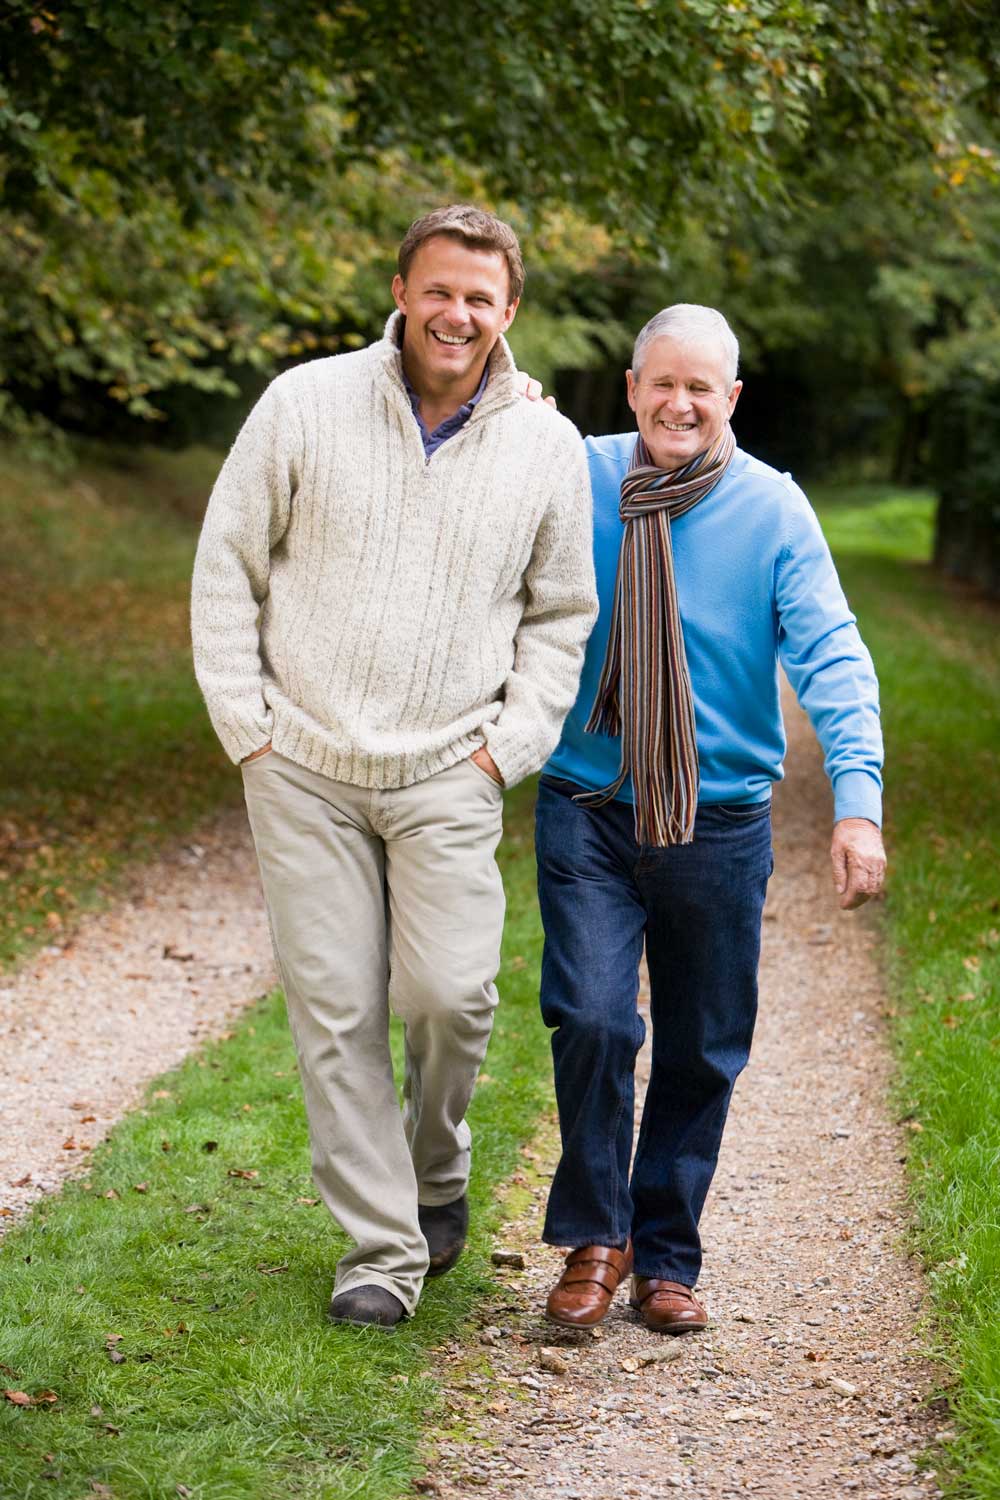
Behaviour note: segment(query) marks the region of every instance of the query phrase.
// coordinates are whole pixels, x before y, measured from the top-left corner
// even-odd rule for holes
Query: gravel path
[[[426,1489],[448,1500],[489,1492],[500,1500],[617,1500],[624,1495],[649,1500],[685,1491],[699,1500],[756,1493],[770,1500],[847,1496],[865,1500],[927,1500],[938,1493],[932,1473],[914,1465],[940,1432],[941,1414],[925,1403],[935,1376],[921,1355],[922,1288],[917,1268],[902,1250],[907,1225],[900,1163],[907,1146],[884,1101],[888,1064],[873,923],[835,908],[827,870],[828,799],[817,747],[798,709],[787,704],[791,774],[776,798],[776,868],[766,912],[760,1019],[752,1064],[738,1085],[722,1158],[703,1224],[707,1263],[700,1287],[714,1320],[706,1334],[670,1340],[647,1333],[630,1315],[623,1293],[600,1329],[582,1334],[545,1325],[538,1313],[562,1263],[559,1253],[539,1244],[539,1228],[557,1135],[550,1120],[508,1189],[530,1205],[505,1228],[502,1249],[523,1255],[527,1269],[497,1269],[498,1288],[474,1342],[442,1350],[454,1427],[429,1450]],[[86,919],[68,946],[48,949],[0,990],[0,1233],[34,1199],[86,1164],[87,1151],[140,1095],[143,1087],[275,982],[246,818],[233,812],[137,875],[129,897],[110,913]]]
[[[926,1402],[935,1374],[921,1356],[922,1287],[917,1265],[905,1255],[906,1216],[902,1177],[905,1137],[890,1119],[885,1094],[889,1070],[873,922],[836,908],[828,871],[829,801],[817,746],[801,713],[786,703],[791,773],[776,797],[776,867],[765,917],[760,1019],[752,1063],[738,1085],[722,1157],[703,1223],[706,1255],[701,1289],[714,1321],[705,1334],[672,1339],[648,1333],[629,1311],[624,1293],[596,1332],[561,1330],[538,1316],[561,1265],[560,1254],[539,1244],[541,1213],[557,1140],[552,1122],[526,1158],[513,1190],[531,1199],[531,1207],[505,1229],[501,1250],[524,1253],[525,1269],[498,1269],[499,1290],[483,1319],[477,1348],[451,1347],[448,1401],[455,1425],[429,1449],[427,1490],[449,1500],[487,1492],[501,1500],[613,1500],[689,1494],[699,1499],[757,1494],[771,1500],[849,1496],[864,1500],[924,1500],[939,1493],[931,1470],[916,1470],[917,1459],[940,1431],[942,1415]]]
[[[202,826],[192,840],[136,872],[126,897],[110,912],[86,918],[67,945],[48,948],[13,977],[0,977],[0,1234],[35,1199],[85,1167],[88,1151],[138,1098],[150,1079],[179,1062],[202,1038],[221,1032],[247,1001],[271,989],[275,981],[257,870],[245,814],[239,809]]]

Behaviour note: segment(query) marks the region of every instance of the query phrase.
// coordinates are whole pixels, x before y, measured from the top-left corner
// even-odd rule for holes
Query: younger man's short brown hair
[[[410,226],[398,250],[398,272],[405,282],[412,260],[419,246],[434,236],[445,235],[463,243],[469,248],[500,253],[505,259],[508,271],[510,303],[516,301],[522,294],[525,277],[524,265],[517,236],[508,224],[491,214],[470,205],[458,204],[436,209],[414,221]]]

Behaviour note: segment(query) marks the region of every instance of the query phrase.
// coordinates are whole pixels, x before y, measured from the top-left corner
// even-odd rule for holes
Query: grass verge
[[[200,1054],[150,1089],[146,1108],[125,1120],[97,1154],[86,1182],[70,1184],[0,1247],[0,1385],[42,1399],[29,1408],[0,1399],[0,1497],[80,1500],[87,1494],[130,1500],[188,1495],[210,1500],[269,1500],[273,1497],[395,1497],[409,1487],[422,1427],[439,1409],[432,1367],[434,1347],[455,1334],[492,1281],[489,1264],[490,1232],[500,1214],[493,1185],[511,1171],[549,1093],[548,1045],[536,1009],[541,937],[534,897],[530,825],[532,788],[509,794],[502,858],[508,901],[499,1019],[469,1117],[475,1137],[471,1246],[450,1275],[428,1283],[416,1318],[392,1334],[335,1327],[324,1321],[333,1268],[345,1244],[309,1183],[305,1121],[283,1006],[272,998],[251,1012],[231,1037]]]
[[[213,452],[196,450],[183,454],[144,452],[85,462],[67,479],[22,464],[0,451],[0,634],[5,646],[0,688],[3,773],[0,777],[0,969],[43,944],[64,941],[79,909],[101,903],[122,867],[240,794],[239,780],[215,741],[193,677],[189,651],[188,590],[197,526],[219,459]]]
[[[932,505],[928,496],[869,489],[815,495],[841,574],[879,669],[887,744],[887,802],[890,873],[886,906],[890,977],[898,1045],[900,1110],[912,1134],[909,1162],[919,1244],[929,1271],[934,1302],[952,1370],[950,1392],[960,1434],[950,1449],[950,1494],[993,1500],[1000,1490],[1000,1014],[1000,610],[939,579],[928,567]]]

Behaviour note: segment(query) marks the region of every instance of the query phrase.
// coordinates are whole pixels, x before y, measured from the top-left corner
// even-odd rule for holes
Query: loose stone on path
[[[255,858],[243,809],[204,823],[192,838],[134,873],[128,894],[109,912],[87,917],[67,945],[49,947],[13,976],[0,976],[0,1234],[33,1201],[85,1167],[89,1152],[125,1110],[136,1103],[148,1081],[181,1061],[202,1039],[219,1034],[250,1000],[272,989],[276,983]]]
[[[906,1227],[902,1132],[891,1122],[886,1102],[889,1061],[882,1014],[885,1004],[876,959],[877,923],[865,914],[839,912],[829,874],[830,797],[817,744],[792,699],[785,704],[790,772],[775,799],[775,869],[765,915],[759,1021],[752,1062],[737,1087],[717,1176],[703,1221],[705,1266],[700,1289],[714,1321],[705,1334],[672,1339],[650,1333],[633,1317],[622,1288],[606,1321],[594,1332],[559,1329],[541,1317],[546,1293],[561,1270],[562,1255],[538,1241],[557,1139],[551,1124],[530,1212],[504,1229],[502,1249],[524,1253],[525,1272],[497,1270],[497,1296],[483,1314],[482,1344],[449,1349],[448,1404],[470,1430],[468,1441],[441,1441],[427,1449],[428,1472],[441,1500],[491,1493],[500,1500],[612,1500],[688,1494],[701,1500],[755,1494],[774,1500],[845,1496],[865,1500],[927,1500],[939,1494],[933,1472],[916,1467],[944,1420],[929,1402],[936,1374],[922,1356],[923,1289],[918,1268],[901,1250]]]

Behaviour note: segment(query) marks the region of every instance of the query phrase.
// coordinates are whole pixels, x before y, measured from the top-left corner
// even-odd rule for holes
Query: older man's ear
[[[532,401],[544,399],[545,403],[556,409],[557,404],[554,396],[550,395],[543,398],[543,387],[541,383],[523,371],[519,371],[516,378],[521,395]]]

